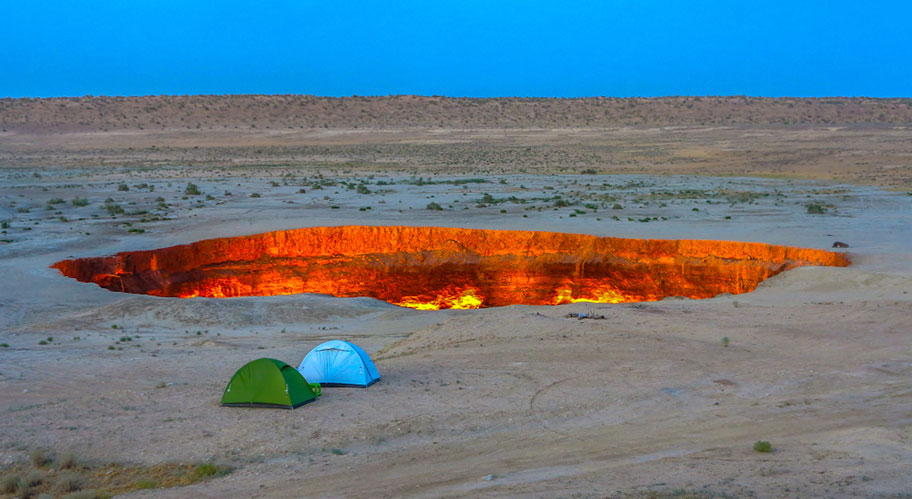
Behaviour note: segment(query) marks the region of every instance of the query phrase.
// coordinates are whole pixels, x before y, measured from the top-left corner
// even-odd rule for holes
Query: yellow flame
[[[478,289],[470,287],[463,290],[458,294],[452,293],[443,293],[439,294],[433,299],[429,301],[419,296],[406,296],[400,301],[394,304],[399,306],[423,310],[458,309],[476,309],[481,307],[483,303],[483,299],[476,294]]]
[[[629,301],[625,296],[612,289],[603,289],[593,291],[586,295],[574,298],[572,290],[567,287],[562,289],[558,289],[552,303],[556,305],[568,303],[578,303],[582,302],[597,303],[623,303]]]
[[[447,308],[460,309],[476,309],[481,307],[483,300],[476,295],[474,288],[467,288],[460,296],[446,300],[446,303],[450,306]]]

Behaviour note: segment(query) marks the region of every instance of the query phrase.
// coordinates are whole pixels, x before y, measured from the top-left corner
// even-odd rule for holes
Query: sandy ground
[[[750,125],[726,126],[629,126],[566,128],[374,128],[321,129],[305,128],[249,129],[182,129],[178,128],[41,133],[14,130],[0,131],[0,167],[23,167],[30,173],[48,168],[108,166],[108,171],[137,172],[150,177],[170,176],[175,164],[232,175],[280,175],[283,168],[293,172],[319,170],[367,173],[379,171],[411,175],[488,175],[518,173],[683,174],[817,179],[882,187],[891,190],[912,191],[912,127],[908,124],[853,124],[842,126],[796,126]]]
[[[473,175],[489,182],[465,185],[408,183],[408,176],[357,173],[372,193],[362,194],[339,183],[313,190],[314,169],[245,170],[46,167],[36,176],[28,169],[0,169],[0,219],[8,221],[0,251],[0,343],[0,425],[0,467],[25,458],[31,448],[74,451],[87,460],[141,463],[212,461],[237,467],[231,475],[188,488],[137,492],[136,497],[286,497],[507,496],[566,497],[673,494],[787,497],[909,494],[912,490],[912,330],[912,195],[875,188],[803,180],[627,175]],[[800,268],[767,280],[754,293],[703,300],[670,299],[644,304],[577,304],[554,307],[518,306],[470,311],[417,312],[367,298],[347,299],[309,295],[254,298],[185,300],[118,294],[62,277],[47,265],[70,256],[92,256],[279,229],[344,224],[448,226],[562,231],[624,237],[727,239],[823,248],[843,240],[854,263],[850,268]],[[320,400],[293,411],[219,408],[220,394],[235,368],[262,355],[297,364],[312,347],[331,337],[355,341],[373,355],[384,379],[368,389],[326,388]],[[484,193],[531,200],[477,207]],[[536,199],[557,193],[579,204],[561,209]],[[775,451],[764,455],[751,449],[755,440],[770,440]],[[592,310],[607,320],[575,320],[565,315]],[[112,218],[104,207],[107,197],[127,212]],[[354,179],[323,167],[323,181]],[[182,199],[191,180],[204,194]],[[827,207],[824,215],[807,214],[810,202]],[[431,200],[444,206],[444,212],[424,209]],[[73,206],[75,196],[89,199],[89,206]]]

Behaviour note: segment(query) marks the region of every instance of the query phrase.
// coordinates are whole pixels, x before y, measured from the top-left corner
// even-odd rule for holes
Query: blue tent
[[[366,387],[379,380],[380,376],[373,362],[363,349],[351,343],[338,340],[331,340],[316,347],[308,353],[299,366],[298,370],[309,382],[318,383],[324,386],[351,386]]]

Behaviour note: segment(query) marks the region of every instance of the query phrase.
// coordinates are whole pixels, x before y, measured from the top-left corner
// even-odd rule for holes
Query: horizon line
[[[125,95],[109,94],[62,95],[46,96],[3,96],[0,100],[34,100],[102,98],[134,98],[157,97],[232,97],[255,96],[268,97],[287,96],[335,99],[366,98],[391,98],[408,97],[479,100],[484,99],[511,99],[532,100],[543,99],[566,100],[651,99],[694,98],[740,98],[763,99],[858,99],[881,100],[906,100],[912,97],[894,96],[883,97],[860,95],[782,95],[775,96],[740,94],[677,94],[645,96],[641,95],[616,96],[600,95],[562,96],[505,95],[483,96],[469,96],[434,94],[375,94],[325,95],[302,93],[226,93],[222,94],[212,93],[163,93],[157,94],[129,94]]]

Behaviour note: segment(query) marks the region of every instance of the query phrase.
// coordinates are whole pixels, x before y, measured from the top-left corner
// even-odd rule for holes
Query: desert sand
[[[84,462],[150,465],[174,462],[211,462],[234,469],[229,475],[186,487],[135,491],[131,497],[274,497],[524,496],[539,497],[668,496],[896,496],[912,492],[912,330],[912,204],[907,127],[835,130],[824,126],[744,129],[733,126],[710,130],[700,127],[516,131],[509,158],[472,161],[469,151],[503,151],[502,132],[454,130],[309,130],[278,135],[318,156],[267,164],[282,145],[257,145],[264,135],[235,138],[252,159],[221,163],[231,150],[221,142],[214,160],[195,163],[170,156],[124,160],[128,143],[153,145],[156,136],[139,132],[6,132],[0,139],[0,219],[6,221],[0,249],[0,380],[0,467],[13,468],[35,449],[76,453]],[[203,239],[327,225],[406,225],[554,231],[620,237],[751,241],[823,249],[840,240],[853,264],[847,268],[802,267],[765,280],[755,292],[697,300],[670,298],[658,302],[501,307],[476,310],[417,311],[372,299],[306,295],[213,299],[179,299],[117,293],[64,277],[48,266],[59,260],[189,243]],[[262,356],[297,364],[313,346],[333,338],[354,341],[372,354],[383,380],[367,389],[325,388],[319,400],[293,411],[218,407],[223,388],[238,366]],[[632,163],[551,163],[538,147],[527,169],[517,152],[533,135],[569,155],[624,134],[613,153],[636,158]],[[536,201],[479,206],[485,195],[534,199],[560,194],[571,206]],[[170,129],[165,135],[188,148],[205,139]],[[752,159],[719,158],[722,141]],[[771,454],[752,450],[757,440],[772,442]],[[350,143],[318,149],[313,138]],[[643,161],[650,151],[663,156],[660,167]],[[577,320],[580,312],[606,316],[604,320]],[[767,149],[750,149],[749,140],[768,140]],[[83,133],[92,135],[84,152],[77,151]],[[478,183],[455,185],[447,180],[478,178]],[[198,186],[201,195],[185,195],[188,182]],[[392,143],[433,145],[393,150]],[[763,162],[764,153],[781,146],[778,155]],[[344,185],[366,184],[369,194]],[[351,165],[338,160],[356,150]],[[687,134],[688,156],[678,153]],[[648,146],[667,141],[671,150]],[[444,210],[425,209],[436,201]]]

